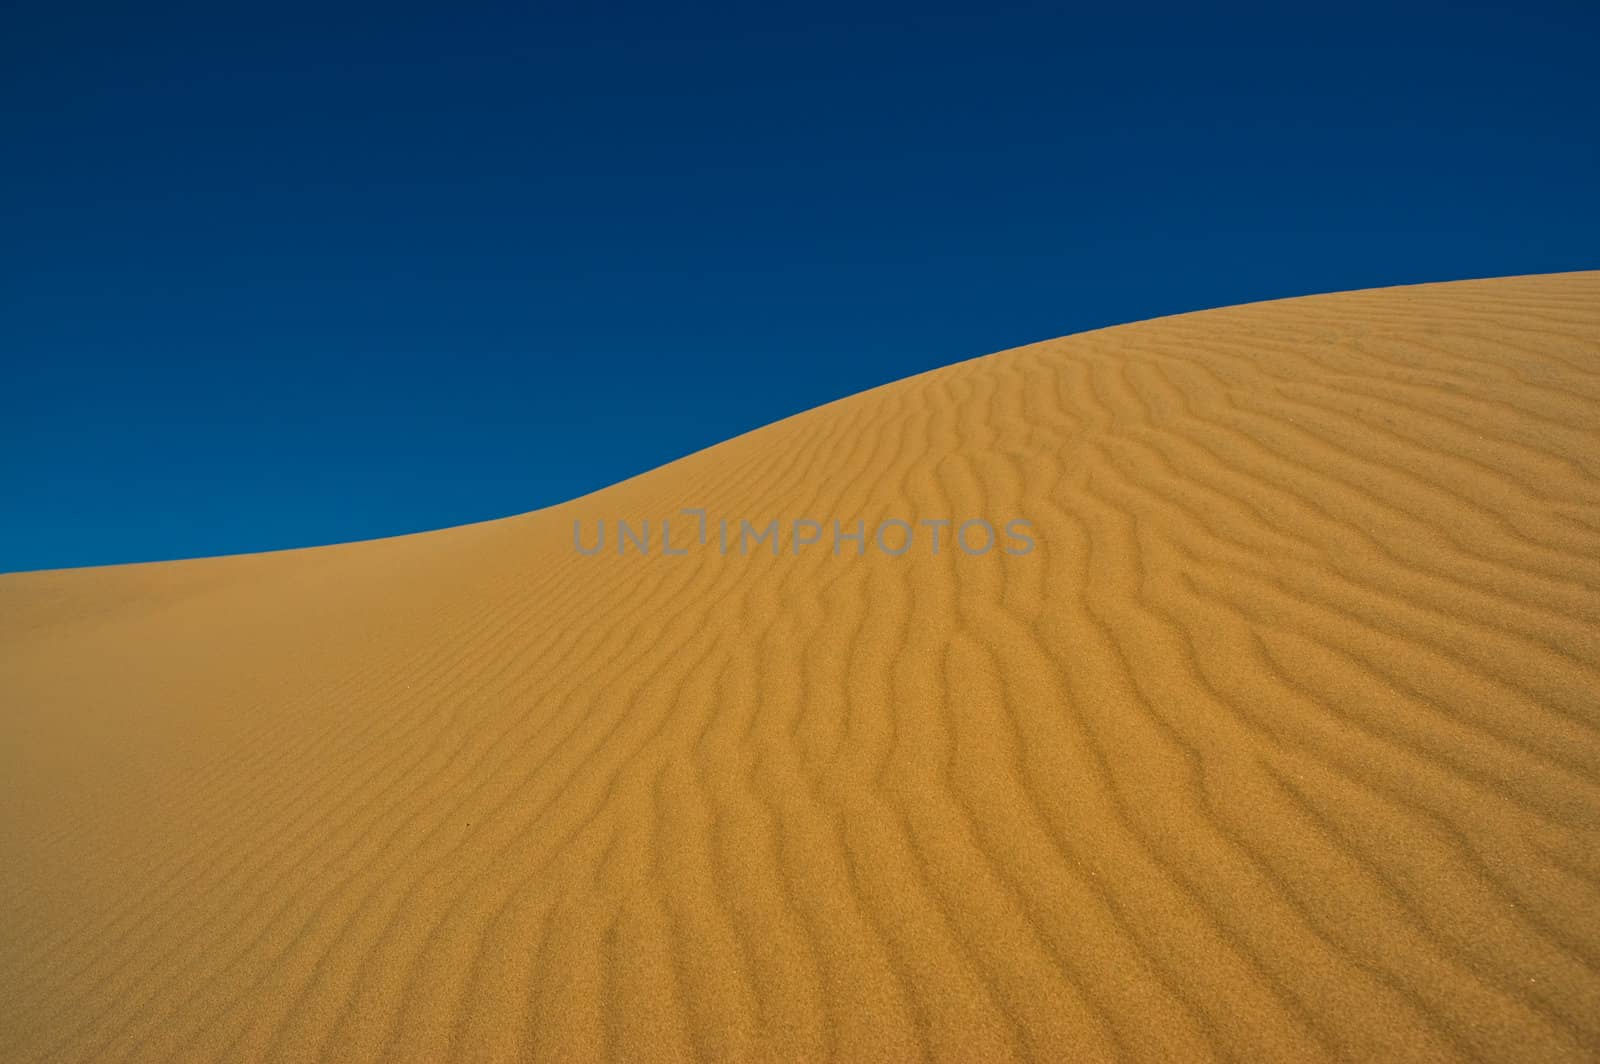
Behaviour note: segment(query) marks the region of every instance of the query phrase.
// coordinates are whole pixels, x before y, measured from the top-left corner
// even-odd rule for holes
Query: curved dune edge
[[[1039,343],[906,379],[791,418],[571,503],[517,518],[397,539],[276,554],[0,577],[0,1059],[17,1061],[679,1059],[1587,1060],[1600,1045],[1600,272],[1352,292],[1182,315]],[[1031,554],[792,552],[579,555],[572,527],[675,518],[688,506],[733,520],[1029,519]]]

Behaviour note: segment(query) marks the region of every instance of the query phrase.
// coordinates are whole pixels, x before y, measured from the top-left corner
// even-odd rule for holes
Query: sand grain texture
[[[1600,273],[1375,290],[1208,311],[1045,342],[934,371],[804,413],[569,504],[508,520],[376,542],[254,556],[0,577],[0,1058],[7,1061],[900,1060],[1592,1060],[1600,1058]],[[684,506],[737,520],[1031,519],[1033,554],[833,556],[828,542],[793,555],[579,556],[572,523],[671,518]]]

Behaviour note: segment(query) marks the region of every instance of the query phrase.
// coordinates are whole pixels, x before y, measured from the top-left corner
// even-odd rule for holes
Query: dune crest
[[[549,511],[436,533],[275,554],[0,577],[0,1059],[20,1061],[298,1060],[1593,1060],[1600,1056],[1600,272],[1373,290],[1244,306],[1120,326],[1006,351],[844,398]],[[794,522],[968,521],[1028,521],[1031,551],[793,549]],[[685,553],[574,549],[574,531],[666,521]],[[717,550],[717,520],[785,523],[779,549]]]

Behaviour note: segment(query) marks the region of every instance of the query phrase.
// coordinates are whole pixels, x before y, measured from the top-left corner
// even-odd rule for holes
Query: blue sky
[[[0,571],[232,553],[397,534],[527,511],[585,493],[818,403],[951,361],[1086,328],[1217,305],[1356,287],[1600,267],[1600,20],[1591,5],[1263,7],[1141,6],[1124,15],[1057,6],[669,5],[327,8],[36,4],[8,9],[0,35],[0,218]]]

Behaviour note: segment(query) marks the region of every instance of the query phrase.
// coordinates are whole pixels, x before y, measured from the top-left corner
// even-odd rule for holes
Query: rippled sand
[[[913,377],[788,419],[574,502],[520,517],[418,536],[266,555],[0,577],[0,1058],[7,1061],[898,1060],[1593,1060],[1600,1056],[1600,272],[1356,292],[1182,315],[1040,343]],[[831,523],[1027,519],[1032,552],[833,551]],[[718,552],[720,519],[822,523],[820,545]],[[682,507],[706,509],[712,534],[680,556],[614,550],[617,519],[691,535]],[[589,544],[602,521],[613,539],[594,557],[573,549],[574,521]]]

